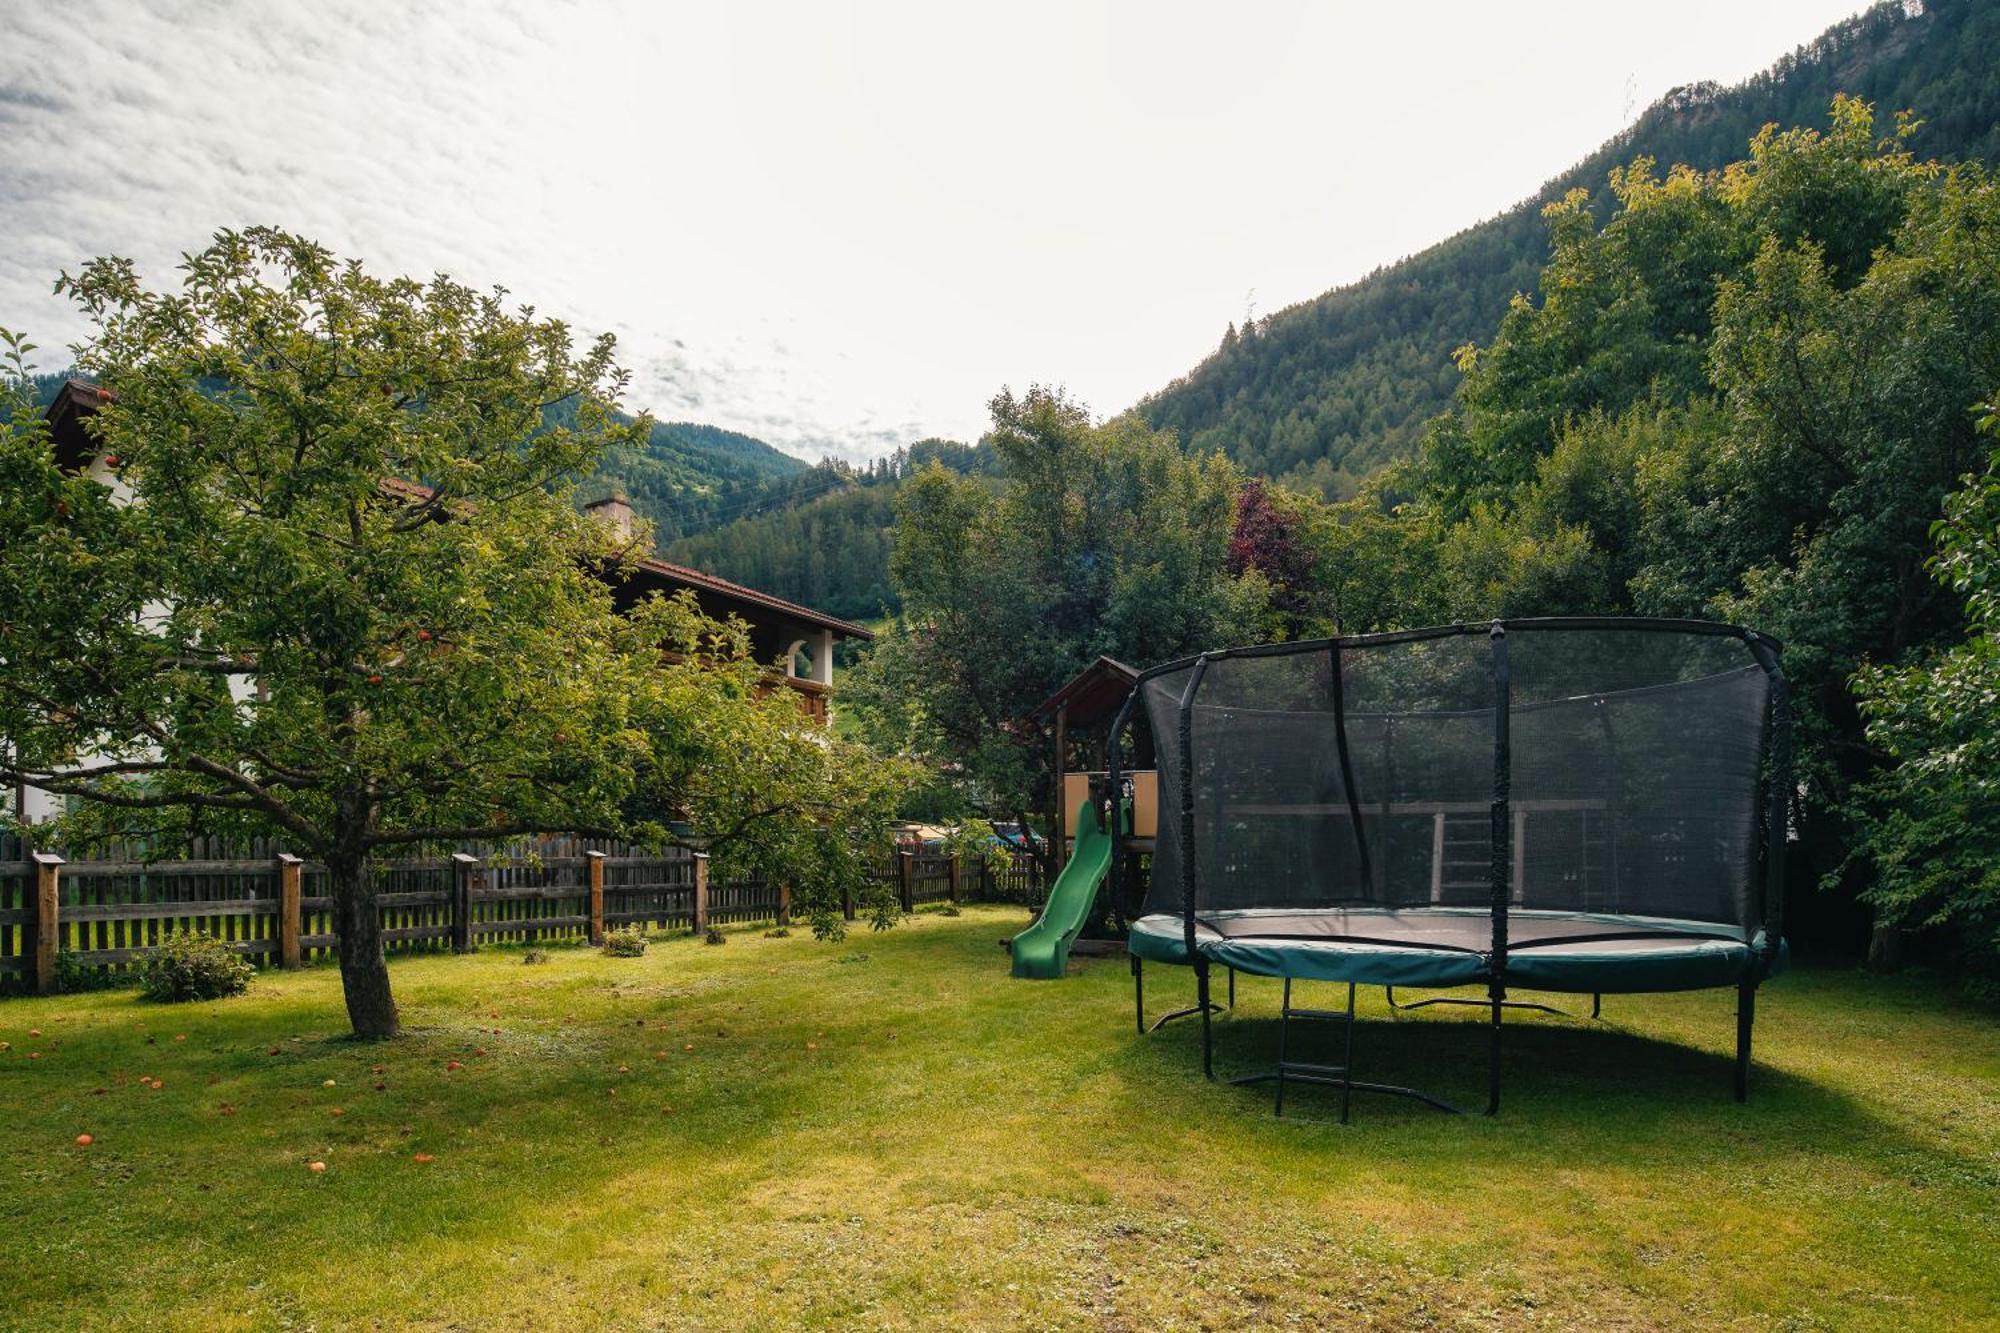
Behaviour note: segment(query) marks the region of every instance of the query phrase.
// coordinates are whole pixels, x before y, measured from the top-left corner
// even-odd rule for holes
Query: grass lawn
[[[393,964],[408,1037],[382,1046],[348,1041],[333,970],[260,977],[248,998],[170,1009],[118,992],[0,1002],[1,1324],[22,1328],[554,1327],[1124,1329],[1276,1327],[2000,1327],[2000,1025],[1920,982],[1802,969],[1764,990],[1752,1102],[1729,1098],[1733,994],[1608,998],[1602,1025],[1526,1016],[1510,1028],[1507,1100],[1499,1119],[1447,1117],[1400,1100],[1358,1097],[1353,1125],[1335,1125],[1330,1097],[1307,1089],[1275,1121],[1267,1089],[1203,1083],[1193,1023],[1137,1038],[1123,960],[1085,962],[1062,983],[1012,982],[995,940],[1024,921],[1020,911],[979,907],[836,945],[738,931],[720,948],[675,938],[630,961],[564,948],[536,967],[508,949]],[[1483,1090],[1482,1033],[1472,1010],[1392,1018],[1368,993],[1356,1063],[1475,1104]],[[1235,1016],[1218,1024],[1220,1062],[1235,1071],[1270,1060],[1277,983],[1246,978]],[[1147,974],[1153,1012],[1186,1001],[1188,973],[1155,966]]]

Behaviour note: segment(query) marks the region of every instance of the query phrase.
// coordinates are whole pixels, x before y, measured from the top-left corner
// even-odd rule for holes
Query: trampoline
[[[1142,711],[1157,752],[1161,814],[1150,883],[1129,935],[1138,1025],[1145,1032],[1143,969],[1147,961],[1193,968],[1196,1005],[1167,1016],[1200,1015],[1204,1074],[1214,1078],[1210,971],[1257,975],[1284,981],[1277,1066],[1232,1081],[1275,1083],[1279,1114],[1288,1082],[1338,1086],[1344,1121],[1354,1091],[1405,1095],[1449,1111],[1459,1108],[1420,1089],[1357,1080],[1353,1075],[1354,988],[1381,984],[1397,1009],[1460,1003],[1488,1011],[1488,1114],[1500,1106],[1503,1011],[1550,1007],[1509,998],[1509,988],[1591,995],[1594,1018],[1604,994],[1736,988],[1736,1099],[1746,1099],[1756,987],[1786,965],[1781,916],[1791,720],[1777,642],[1748,629],[1699,621],[1563,617],[1504,621],[1213,652],[1143,672],[1110,732],[1113,791],[1121,733]],[[1341,1023],[1347,1051],[1338,1065],[1289,1059],[1294,1021]],[[1294,1007],[1294,982],[1345,983],[1345,1009]],[[1481,986],[1485,997],[1444,996],[1398,1004],[1394,989],[1443,990]]]

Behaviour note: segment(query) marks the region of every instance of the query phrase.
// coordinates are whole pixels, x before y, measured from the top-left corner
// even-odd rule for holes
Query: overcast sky
[[[1362,4],[1150,3],[863,4],[447,3],[90,3],[0,0],[0,321],[57,350],[84,330],[49,284],[90,254],[127,254],[157,283],[217,228],[268,221],[306,234],[375,268],[499,285],[588,331],[613,330],[636,377],[629,406],[744,430],[798,454],[866,457],[928,434],[974,439],[998,386],[1058,381],[1107,414],[1191,368],[1250,307],[1263,314],[1353,279],[1501,210],[1592,150],[1672,85],[1743,79],[1859,7],[1853,0]]]

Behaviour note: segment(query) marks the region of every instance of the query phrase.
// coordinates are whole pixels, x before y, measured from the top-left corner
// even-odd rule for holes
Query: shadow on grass
[[[1457,1118],[1407,1098],[1355,1092],[1352,1125],[1457,1137],[1451,1152],[1459,1160],[1548,1153],[1550,1165],[1587,1166],[1729,1154],[1768,1160],[1774,1155],[1828,1156],[1850,1151],[1884,1161],[1903,1151],[1939,1153],[1846,1091],[1784,1069],[1753,1061],[1748,1103],[1734,1101],[1734,995],[1712,992],[1688,996],[1699,1022],[1715,1031],[1698,1035],[1706,1048],[1589,1019],[1589,996],[1534,997],[1569,1008],[1573,1016],[1505,1014],[1501,1039],[1501,1103],[1498,1117],[1486,1118],[1489,1039],[1486,1009],[1465,1007],[1384,1016],[1378,989],[1356,1020],[1352,1059],[1356,1080],[1414,1087],[1468,1112]],[[1232,1087],[1228,1078],[1274,1071],[1280,1046],[1274,982],[1272,996],[1239,994],[1239,1008],[1213,1018],[1214,1085],[1201,1079],[1201,1021],[1193,1015],[1140,1039],[1126,1009],[1124,1052],[1111,1063],[1137,1099],[1158,1099],[1180,1092],[1210,1110],[1219,1099],[1231,1112],[1271,1120],[1275,1090],[1270,1082]],[[1344,1034],[1340,1021],[1292,1020],[1289,1059],[1331,1065],[1342,1063]],[[1340,1089],[1297,1082],[1286,1087],[1284,1122],[1337,1125]],[[1321,994],[1294,995],[1294,1004],[1344,1008],[1345,996],[1329,983]],[[1163,993],[1149,1019],[1168,1007]],[[1960,1157],[1970,1170],[1980,1159]]]

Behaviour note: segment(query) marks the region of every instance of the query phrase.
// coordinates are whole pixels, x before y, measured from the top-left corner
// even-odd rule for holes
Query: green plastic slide
[[[1113,846],[1113,835],[1101,826],[1101,820],[1089,798],[1078,806],[1074,822],[1075,844],[1072,856],[1051,890],[1039,920],[1011,940],[1012,974],[1015,978],[1056,979],[1064,976],[1071,944],[1087,919],[1099,887],[1110,869]]]

